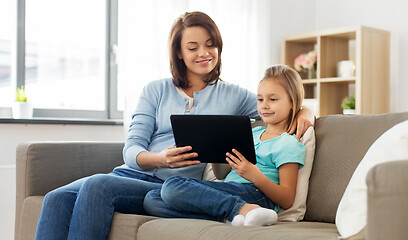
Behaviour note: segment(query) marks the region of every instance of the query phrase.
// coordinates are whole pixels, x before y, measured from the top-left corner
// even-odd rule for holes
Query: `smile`
[[[273,115],[273,113],[262,113],[262,117],[263,116],[267,117]]]
[[[213,60],[211,59],[208,59],[204,60],[196,61],[197,64],[203,64],[203,65],[207,64]]]

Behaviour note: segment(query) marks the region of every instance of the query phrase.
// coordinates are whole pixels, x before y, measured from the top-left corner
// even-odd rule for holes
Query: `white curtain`
[[[222,55],[222,71],[221,78],[225,81],[237,84],[256,93],[258,83],[267,67],[279,62],[279,53],[280,45],[271,46],[272,30],[272,1],[266,0],[208,0],[204,1],[186,0],[147,0],[143,1],[125,0],[119,0],[119,33],[118,65],[119,95],[123,100],[125,132],[130,121],[130,116],[136,104],[140,92],[144,85],[153,80],[171,76],[169,70],[168,47],[167,42],[170,29],[175,19],[186,12],[195,11],[202,11],[209,15],[215,22],[219,28],[222,36],[224,45]],[[271,51],[272,47],[276,51]]]

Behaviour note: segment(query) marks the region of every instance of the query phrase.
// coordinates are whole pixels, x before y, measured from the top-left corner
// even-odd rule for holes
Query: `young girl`
[[[192,179],[178,176],[174,176],[167,179],[160,190],[152,190],[145,196],[144,207],[147,212],[157,216],[166,217],[186,217],[222,221],[226,220],[235,226],[245,225],[252,226],[273,225],[277,220],[277,212],[280,207],[290,208],[294,201],[297,181],[298,169],[304,165],[305,149],[304,145],[297,141],[294,135],[288,133],[301,106],[304,92],[300,76],[296,71],[284,65],[276,65],[266,70],[264,78],[260,81],[258,89],[258,101],[257,108],[259,115],[266,124],[266,127],[257,127],[253,129],[253,134],[257,161],[256,165],[252,164],[240,153],[233,148],[232,153],[226,153],[226,159],[232,169],[223,182],[216,182]]]

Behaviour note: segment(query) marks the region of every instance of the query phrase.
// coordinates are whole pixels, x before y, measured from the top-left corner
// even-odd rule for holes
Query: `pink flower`
[[[296,58],[294,62],[294,68],[298,71],[300,72],[301,71],[313,68],[317,60],[317,54],[314,50],[307,53],[301,54],[297,57]]]
[[[297,57],[296,58],[294,62],[294,66],[297,71],[301,71],[302,69],[302,67],[304,60],[306,54],[301,54]]]

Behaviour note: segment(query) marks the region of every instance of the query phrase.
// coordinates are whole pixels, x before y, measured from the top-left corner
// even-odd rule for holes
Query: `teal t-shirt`
[[[279,167],[284,164],[289,163],[299,163],[299,168],[303,167],[305,159],[305,146],[296,139],[295,136],[285,133],[276,138],[263,141],[260,140],[261,135],[267,129],[264,127],[257,127],[253,129],[253,134],[256,157],[257,162],[256,165],[265,176],[275,183],[279,185]],[[232,169],[225,179],[225,183],[231,181],[241,183],[252,183],[240,176]],[[275,211],[279,210],[279,207],[275,207]]]

